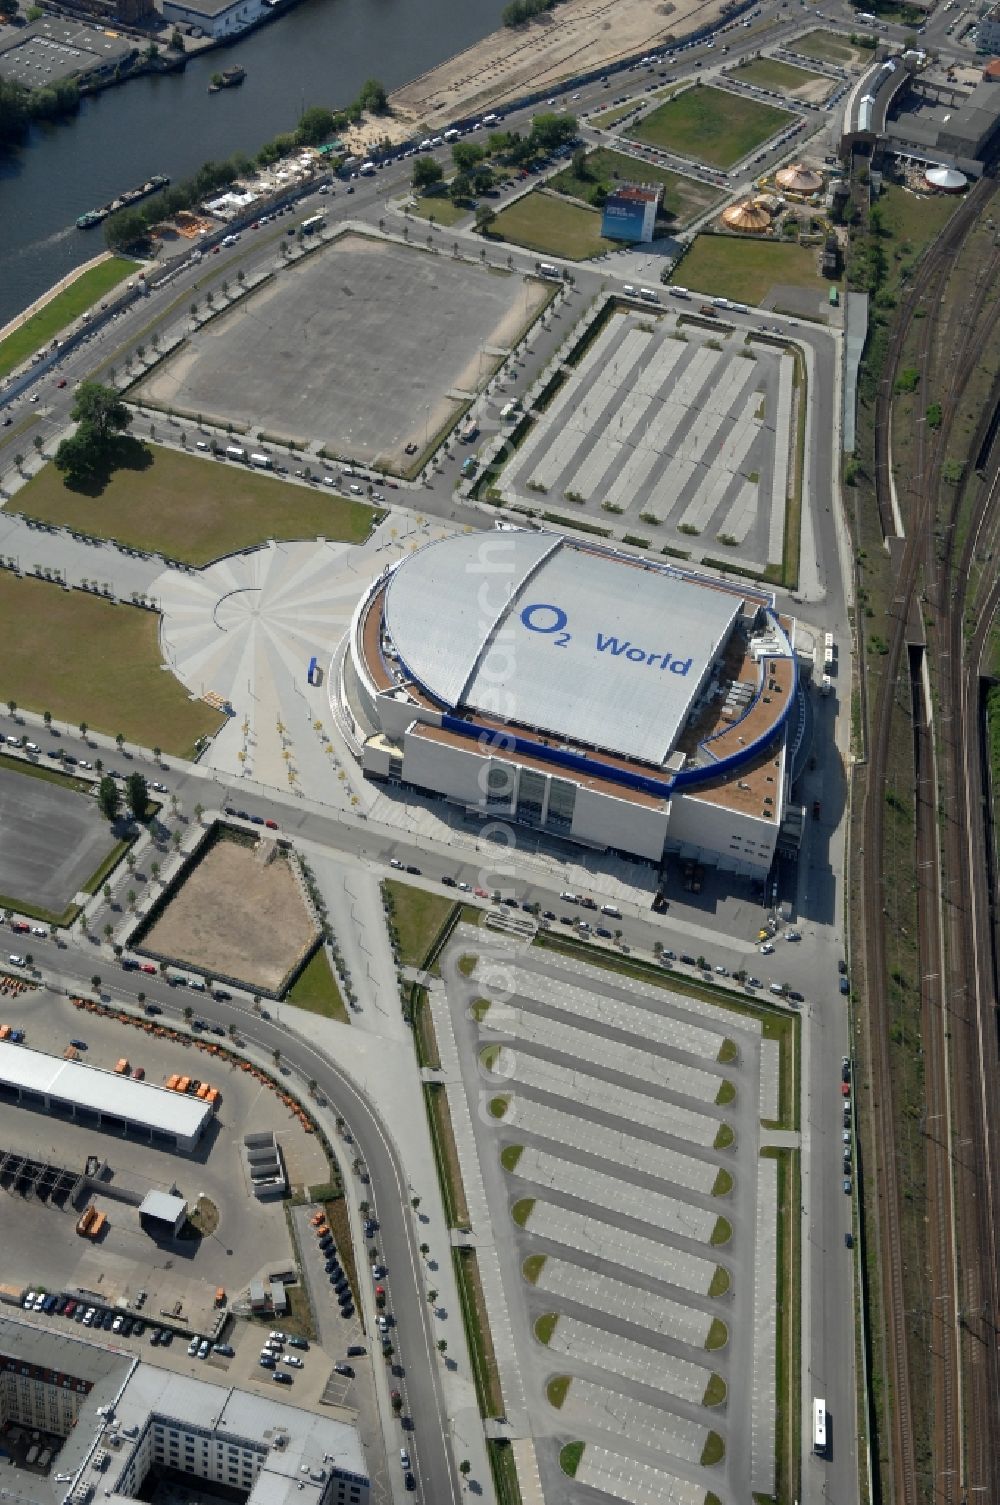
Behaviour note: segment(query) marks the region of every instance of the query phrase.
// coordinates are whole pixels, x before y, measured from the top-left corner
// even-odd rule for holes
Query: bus
[[[300,229],[303,234],[310,234],[322,228],[325,222],[325,217],[321,212],[304,220],[301,225]]]
[[[827,1413],[824,1399],[815,1398],[813,1402],[813,1450],[816,1455],[825,1455],[827,1448]]]

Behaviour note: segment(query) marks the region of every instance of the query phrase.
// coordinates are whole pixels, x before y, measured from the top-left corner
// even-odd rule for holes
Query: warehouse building
[[[214,1114],[210,1104],[145,1081],[0,1041],[0,1099],[111,1133],[132,1133],[148,1140],[155,1147],[174,1152],[194,1151]]]
[[[329,680],[335,712],[368,776],[434,792],[478,817],[522,824],[586,845],[659,861],[673,854],[760,879],[773,862],[787,799],[786,734],[800,727],[794,621],[776,612],[772,595],[755,587],[708,579],[670,565],[550,533],[507,529],[432,542],[382,574],[359,604]]]

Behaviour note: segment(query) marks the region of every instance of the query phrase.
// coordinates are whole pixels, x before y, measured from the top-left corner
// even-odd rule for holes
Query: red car
[[[278,824],[275,820],[271,819],[267,819],[265,822],[265,826],[270,829],[274,830],[278,830]]]
[[[57,387],[61,389],[67,386],[67,378],[62,378],[56,383]]]
[[[851,1086],[850,1082],[842,1082],[841,1087],[843,1097],[849,1097],[851,1092]]]
[[[12,930],[16,933],[29,933],[30,927],[26,922],[14,921],[11,926]]]
[[[154,976],[157,970],[154,964],[149,963],[145,963],[141,965],[141,972]]]
[[[476,887],[474,891],[475,897],[486,898],[490,897],[489,891],[488,891],[481,887]]]

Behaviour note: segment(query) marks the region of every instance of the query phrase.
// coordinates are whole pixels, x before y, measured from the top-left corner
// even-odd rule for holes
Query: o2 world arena
[[[431,543],[384,572],[360,601],[329,678],[335,712],[367,776],[436,793],[481,818],[518,823],[589,846],[659,860],[672,853],[757,878],[765,876],[776,852],[787,796],[786,742],[799,725],[794,620],[776,613],[773,596],[757,588],[700,577],[671,566],[547,532],[501,529]]]

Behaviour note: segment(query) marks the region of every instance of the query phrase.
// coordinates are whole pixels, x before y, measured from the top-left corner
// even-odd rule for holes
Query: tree
[[[15,716],[17,708],[17,702],[13,699],[8,699],[7,704],[8,713],[13,717]]]
[[[104,883],[102,891],[103,897],[106,902],[110,903],[112,895],[111,885],[108,883]]]
[[[125,739],[123,732],[118,732],[115,737],[115,740],[117,748],[121,753]]]
[[[496,217],[492,208],[487,205],[481,205],[476,209],[475,220],[475,227],[484,237],[488,236]]]
[[[91,986],[94,992],[99,992],[101,987],[101,978],[99,974],[94,974],[91,979]]]
[[[110,940],[113,933],[113,925],[109,922],[103,926],[103,933],[106,941]]]
[[[361,111],[365,111],[375,114],[383,114],[388,112],[388,96],[382,83],[376,79],[370,78],[363,84],[358,96],[357,103]]]
[[[472,191],[472,183],[467,173],[459,172],[453,179],[448,188],[449,195],[454,202],[458,203],[469,198]]]
[[[80,430],[59,442],[53,459],[56,469],[66,475],[72,484],[84,484],[95,479],[101,472],[101,455],[87,435]]]
[[[194,807],[194,811],[193,811],[196,822],[200,823],[204,812],[204,806],[199,802],[197,802]]]
[[[571,161],[573,174],[578,179],[586,181],[592,177],[587,162],[586,148],[580,146],[573,151]]]
[[[148,785],[145,778],[140,772],[136,771],[129,774],[126,780],[125,794],[128,807],[135,818],[140,821],[144,819],[149,801]]]
[[[442,1338],[437,1341],[437,1348],[439,1353],[444,1354],[446,1353],[448,1345],[447,1340]]]
[[[472,183],[474,192],[478,194],[488,193],[495,185],[495,174],[488,166],[482,165],[475,169],[472,175]]]
[[[280,1049],[276,1048],[272,1050],[272,1062],[277,1069],[280,1065],[281,1059],[281,1053]]]
[[[411,1208],[415,1211],[419,1208],[421,1200],[420,1195],[416,1195],[411,1198]]]
[[[137,208],[132,207],[123,209],[108,217],[104,223],[104,234],[106,242],[111,249],[117,249],[145,241],[148,237],[148,226],[143,212]]]
[[[88,730],[88,723],[82,720],[79,724],[79,731],[82,738],[86,739]]]
[[[87,428],[98,441],[105,443],[116,434],[125,430],[131,421],[131,414],[114,389],[92,381],[84,381],[77,389],[70,417],[80,425]]]
[[[104,817],[110,822],[114,822],[120,812],[121,798],[120,792],[114,780],[106,774],[100,781],[97,795],[98,807]]]
[[[47,729],[51,729],[52,713],[47,709],[43,714],[43,721]]]
[[[427,1295],[428,1302],[433,1306],[437,1300],[439,1293],[437,1289],[433,1288],[428,1290]]]
[[[183,1010],[183,1016],[185,1020],[189,1022],[193,1017],[193,1009],[190,1005],[186,1005]]]
[[[430,1252],[430,1246],[426,1243],[422,1243],[420,1246],[420,1254],[426,1259]]]
[[[477,145],[465,142],[455,142],[452,147],[452,155],[455,167],[458,172],[469,173],[484,157],[484,150]]]
[[[471,1470],[471,1462],[467,1459],[463,1459],[459,1465],[459,1470],[463,1477],[467,1477]]]
[[[140,990],[137,994],[137,1001],[140,1006],[144,1005],[146,1000],[146,996],[145,992]]]
[[[412,176],[412,182],[414,189],[423,192],[440,182],[443,177],[443,171],[441,165],[431,156],[424,154],[418,154],[413,163]]]
[[[126,897],[126,901],[130,912],[134,912],[137,900],[137,892],[133,889],[128,889]]]
[[[152,752],[155,760],[159,762],[161,755],[161,748],[157,747],[153,747]]]
[[[133,851],[129,850],[126,855],[126,865],[130,873],[133,871],[136,865],[136,859]]]
[[[158,879],[161,871],[160,864],[158,861],[154,860],[151,864],[150,871],[151,871],[151,875],[154,881]]]
[[[324,107],[312,106],[305,110],[299,120],[295,133],[296,142],[301,145],[319,146],[332,139],[336,132],[336,118],[332,111]]]
[[[573,139],[577,133],[577,117],[567,114],[546,113],[536,116],[532,122],[530,141],[533,147],[550,151]]]

